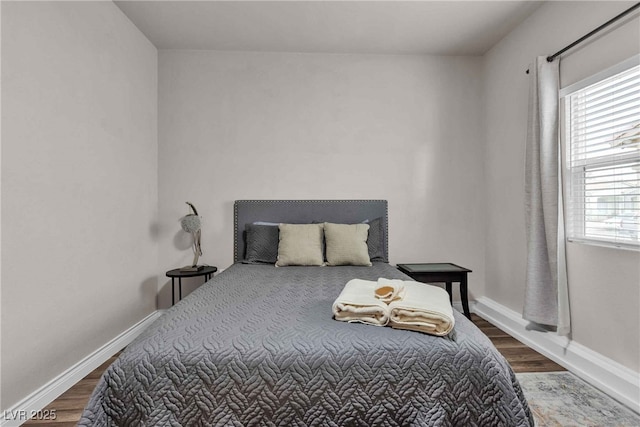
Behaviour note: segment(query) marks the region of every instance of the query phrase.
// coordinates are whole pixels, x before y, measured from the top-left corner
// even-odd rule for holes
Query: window
[[[567,236],[570,240],[640,249],[640,66],[636,57],[614,68],[561,91],[561,95],[564,105],[564,140],[566,151],[566,164]]]

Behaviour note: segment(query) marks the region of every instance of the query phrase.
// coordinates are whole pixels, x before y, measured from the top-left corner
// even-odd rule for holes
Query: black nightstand
[[[416,263],[414,264],[398,264],[397,268],[402,272],[419,282],[430,283],[445,283],[447,292],[452,303],[452,282],[460,282],[460,291],[463,309],[464,313],[467,318],[471,319],[468,302],[467,287],[467,274],[473,271],[451,263]]]
[[[175,303],[175,279],[178,278],[179,292],[179,301],[182,298],[181,293],[181,279],[183,278],[204,276],[205,280],[204,279],[205,283],[212,278],[213,274],[217,271],[217,267],[213,266],[205,266],[202,270],[196,271],[181,271],[180,268],[171,270],[166,272],[166,276],[172,278],[172,305],[176,304]]]

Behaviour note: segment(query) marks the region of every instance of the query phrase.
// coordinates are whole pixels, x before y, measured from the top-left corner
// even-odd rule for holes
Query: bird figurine
[[[194,258],[191,266],[183,268],[184,271],[196,271],[200,268],[197,264],[200,256],[202,255],[201,242],[201,220],[195,207],[192,203],[186,201],[193,213],[186,214],[181,220],[181,226],[184,231],[192,234],[193,239],[193,243],[192,247],[194,252]]]

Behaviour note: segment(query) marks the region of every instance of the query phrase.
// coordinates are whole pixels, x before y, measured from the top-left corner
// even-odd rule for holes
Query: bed
[[[484,334],[460,313],[455,312],[455,331],[443,338],[415,332],[335,321],[331,315],[331,305],[347,281],[353,278],[375,280],[379,277],[409,279],[388,263],[387,201],[236,201],[234,208],[234,264],[176,304],[132,342],[105,372],[86,407],[79,425],[157,426],[176,425],[247,426],[254,425],[299,426],[533,426],[532,416],[514,372]],[[246,251],[245,225],[257,222],[312,223],[322,221],[353,224],[376,219],[381,231],[377,257],[371,266],[303,266],[277,267],[269,264],[243,263]]]

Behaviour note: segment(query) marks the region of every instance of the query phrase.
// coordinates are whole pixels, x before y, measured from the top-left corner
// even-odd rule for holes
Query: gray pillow
[[[377,218],[372,220],[365,220],[364,223],[368,223],[370,227],[367,242],[369,256],[371,261],[380,261],[387,262],[384,253],[384,236],[382,218]]]
[[[266,263],[274,265],[277,260],[279,237],[279,230],[277,225],[263,225],[254,223],[245,225],[246,239],[246,246],[245,263],[256,264]]]

